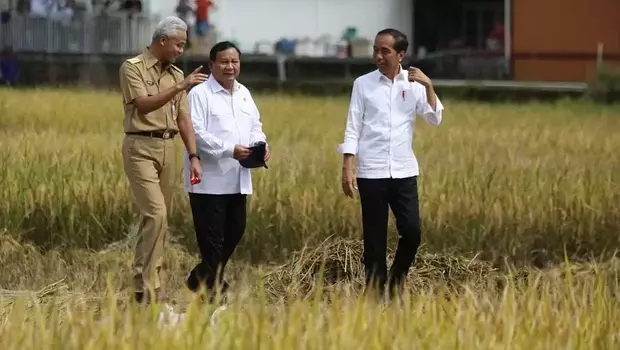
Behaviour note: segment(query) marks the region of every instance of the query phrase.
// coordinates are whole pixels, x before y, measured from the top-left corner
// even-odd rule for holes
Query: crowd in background
[[[139,0],[0,0],[0,23],[10,28],[12,19],[18,16],[36,20],[50,20],[68,27],[73,23],[85,22],[86,18],[94,16],[100,19],[111,16],[132,19],[140,18],[147,21],[154,21],[145,11],[143,1]],[[209,47],[209,34],[212,28],[209,18],[209,12],[216,7],[215,3],[209,0],[170,0],[170,10],[174,10],[178,16],[184,20],[189,26],[189,34],[192,46]]]
[[[209,20],[209,12],[213,9],[217,8],[214,2],[209,0],[179,0],[177,7],[174,9],[178,17],[182,19],[188,24],[190,37],[198,38],[196,45],[204,49],[200,51],[207,51],[209,47],[209,33],[213,27],[212,24]]]
[[[98,16],[125,14],[129,17],[143,13],[143,5],[141,0],[0,0],[0,10],[2,23],[8,23],[13,15],[24,15],[33,18],[65,19],[87,14]],[[216,8],[215,3],[209,0],[179,0],[177,6],[170,0],[171,4],[178,16],[188,23],[195,26],[197,35],[205,36],[210,26],[208,18],[209,12],[212,8]]]
[[[144,39],[157,19],[150,16],[149,0],[0,0],[0,48],[4,50],[0,62],[7,62],[0,73],[11,81],[17,66],[13,63],[15,54],[21,52],[61,52],[120,53],[133,52],[141,49]],[[275,43],[257,44],[254,53],[261,54],[277,53],[296,56],[367,57],[372,54],[372,43],[365,39],[357,37],[355,27],[347,27],[342,38],[336,42],[325,43],[318,38],[313,41],[308,39],[282,38]],[[165,6],[188,24],[188,37],[187,54],[208,54],[211,44],[217,40],[217,34],[209,15],[212,10],[217,10],[217,6],[212,0],[169,0]],[[462,59],[459,53],[449,54],[470,47],[464,37],[444,35],[443,44],[427,49],[424,44],[418,46],[412,56],[420,59],[426,58],[429,52],[443,51],[448,52],[441,61],[455,67],[464,62],[469,62],[477,67],[489,67],[488,58],[480,59],[480,65],[475,57]],[[484,28],[485,33],[479,34],[475,46],[481,50],[502,52],[504,44],[504,24],[497,20],[494,28]]]
[[[27,15],[30,17],[55,19],[60,18],[64,19],[85,14],[92,14],[105,16],[113,13],[118,14],[126,13],[130,16],[142,12],[142,0],[1,0],[3,14],[8,22],[12,14]]]

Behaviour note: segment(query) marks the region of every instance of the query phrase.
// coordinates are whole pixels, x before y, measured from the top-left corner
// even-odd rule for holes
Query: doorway
[[[428,52],[432,52],[446,50],[452,48],[466,48],[484,50],[488,48],[487,38],[501,34],[501,26],[504,22],[504,0],[479,0],[473,1],[451,0],[414,0],[413,39],[413,53],[417,52],[421,46]]]

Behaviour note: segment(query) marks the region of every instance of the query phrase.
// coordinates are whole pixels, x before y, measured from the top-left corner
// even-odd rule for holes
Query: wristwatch
[[[198,154],[194,153],[190,153],[189,156],[189,160],[190,160],[195,157],[196,158],[199,160],[200,160],[200,158]]]

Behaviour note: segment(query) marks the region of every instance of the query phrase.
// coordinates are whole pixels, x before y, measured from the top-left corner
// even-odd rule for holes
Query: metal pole
[[[412,10],[411,14],[412,18],[411,24],[412,22],[411,34],[410,43],[411,43],[410,47],[411,51],[411,57],[416,57],[417,53],[416,47],[417,43],[415,40],[416,31],[415,30],[416,24],[415,17],[416,13],[415,9],[416,5],[416,0],[412,0]]]
[[[511,53],[512,43],[512,0],[504,0],[504,24],[505,28],[504,39],[504,52],[505,66],[505,70],[508,75],[512,75],[511,69],[511,65],[512,51]]]
[[[603,43],[599,42],[597,46],[597,69],[600,70],[602,69],[603,65]]]

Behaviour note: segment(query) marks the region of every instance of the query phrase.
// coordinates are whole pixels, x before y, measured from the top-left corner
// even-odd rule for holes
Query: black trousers
[[[196,293],[203,285],[207,292],[215,292],[216,285],[220,286],[222,292],[225,292],[228,286],[224,279],[224,269],[244,233],[246,225],[246,195],[239,194],[223,195],[217,195],[189,193],[189,197],[198,247],[200,251],[201,260],[190,273],[186,281],[189,289]]]
[[[363,255],[366,279],[366,288],[377,292],[383,295],[387,282],[391,296],[400,291],[410,268],[414,263],[418,248],[421,242],[421,229],[418,198],[417,177],[398,179],[368,179],[358,178],[357,180],[362,209],[364,250]],[[387,229],[389,212],[388,208],[391,208],[396,220],[397,231],[400,236],[393,264],[388,275],[386,258],[387,252]]]

